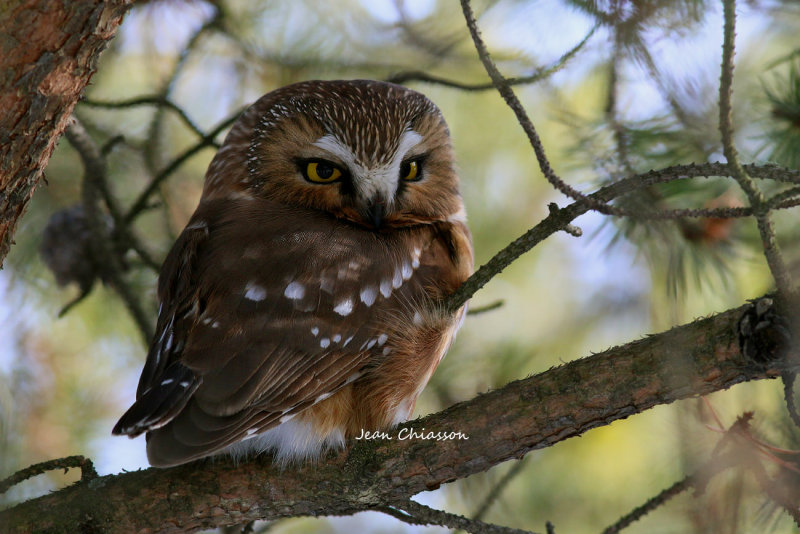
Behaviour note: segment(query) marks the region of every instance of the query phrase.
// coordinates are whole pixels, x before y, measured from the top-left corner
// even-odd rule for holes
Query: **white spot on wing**
[[[421,315],[419,312],[415,312],[413,318],[413,324],[417,326],[421,326],[423,324],[423,320]]]
[[[361,302],[362,302],[368,306],[371,306],[375,301],[377,296],[377,292],[375,288],[371,287],[367,287],[362,289],[360,293],[360,298]]]
[[[173,382],[175,380],[170,378],[171,379],[166,379],[162,381],[160,385],[162,386],[167,385]]]
[[[413,270],[411,266],[408,262],[403,262],[401,272],[403,280],[409,280],[413,273]]]
[[[249,300],[257,302],[266,299],[266,289],[253,281],[249,281],[245,287],[245,298]]]
[[[397,267],[394,272],[393,278],[392,281],[392,286],[394,289],[398,289],[402,285],[403,281],[401,270]]]
[[[332,340],[334,343],[338,343],[340,342],[342,338],[340,334],[337,334],[333,336]]]
[[[390,280],[386,279],[387,280],[383,280],[380,284],[380,292],[385,298],[389,298],[391,296],[392,290],[392,285]]]
[[[331,397],[332,395],[332,393],[323,393],[316,398],[314,402],[315,404],[325,400]]]
[[[320,341],[320,347],[323,348],[327,348],[330,344],[330,339],[328,338],[322,338]]]
[[[379,347],[384,345],[386,342],[388,338],[388,335],[384,333],[377,338],[377,343]]]
[[[350,314],[353,310],[353,301],[349,298],[340,302],[334,307],[334,311],[339,315],[346,316]]]
[[[315,326],[316,327],[312,327],[310,331],[315,338],[319,333],[319,328]]]
[[[284,296],[290,299],[297,300],[302,299],[305,294],[305,287],[301,284],[297,282],[292,282],[285,287]]]

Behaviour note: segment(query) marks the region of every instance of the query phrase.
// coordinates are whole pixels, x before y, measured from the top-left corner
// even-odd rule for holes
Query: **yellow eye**
[[[304,176],[308,181],[316,183],[330,183],[335,181],[342,176],[342,172],[335,166],[329,162],[321,161],[313,161],[307,163],[304,172]]]
[[[415,160],[403,162],[400,168],[400,175],[402,180],[407,181],[415,181],[421,178],[420,172],[421,168],[420,161]]]

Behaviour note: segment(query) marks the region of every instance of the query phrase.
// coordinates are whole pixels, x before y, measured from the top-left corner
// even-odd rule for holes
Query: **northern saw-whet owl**
[[[171,466],[218,453],[238,455],[273,450],[277,461],[312,459],[362,432],[388,428],[409,418],[418,397],[450,345],[466,310],[447,315],[441,302],[472,273],[473,255],[448,129],[439,109],[422,94],[390,83],[360,80],[301,82],[265,94],[238,119],[207,170],[201,202],[166,259],[158,283],[159,310],[156,331],[137,389],[137,399],[112,430],[132,437],[147,432],[147,457],[153,466]]]

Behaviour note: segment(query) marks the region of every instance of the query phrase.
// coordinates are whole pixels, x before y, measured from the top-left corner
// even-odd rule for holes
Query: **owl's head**
[[[321,211],[369,228],[389,228],[463,217],[463,209],[448,128],[438,108],[422,94],[395,84],[364,80],[348,81],[309,81],[286,86],[267,94],[246,111],[234,127],[210,167],[206,179],[204,198],[235,197],[266,198],[289,205]]]

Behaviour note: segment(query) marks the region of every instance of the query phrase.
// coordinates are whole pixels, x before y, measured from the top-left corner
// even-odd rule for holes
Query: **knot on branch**
[[[51,216],[43,233],[39,250],[42,260],[53,273],[58,285],[63,287],[73,282],[78,284],[82,292],[88,292],[97,278],[103,279],[103,269],[99,260],[93,252],[91,233],[84,206],[79,204],[56,212]],[[105,217],[106,233],[111,234],[112,224],[110,217]]]
[[[744,357],[759,364],[764,364],[777,361],[785,358],[791,346],[791,330],[786,316],[782,314],[771,298],[765,297],[752,302],[739,320],[738,325],[739,346]]]

